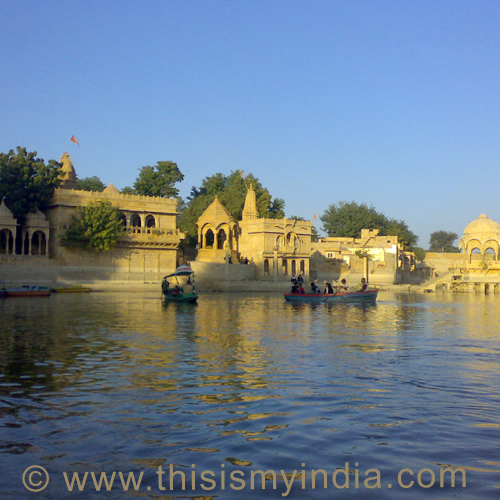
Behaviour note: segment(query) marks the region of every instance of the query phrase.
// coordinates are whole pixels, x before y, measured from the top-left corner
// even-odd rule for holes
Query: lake
[[[10,298],[0,301],[0,450],[2,499],[35,498],[181,498],[216,499],[291,498],[373,498],[486,499],[498,495],[500,484],[500,295],[380,293],[377,304],[291,305],[279,294],[202,294],[198,304],[162,304],[159,293],[128,293],[55,294],[48,298]]]

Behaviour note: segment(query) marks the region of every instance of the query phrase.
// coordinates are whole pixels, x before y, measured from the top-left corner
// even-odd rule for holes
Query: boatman
[[[341,288],[344,293],[349,293],[350,291],[350,289],[345,279],[342,279],[341,282]]]
[[[368,285],[365,278],[361,278],[361,284],[360,291],[364,292],[365,291],[368,289]]]

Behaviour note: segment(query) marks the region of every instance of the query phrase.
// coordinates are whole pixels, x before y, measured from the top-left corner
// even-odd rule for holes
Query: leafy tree
[[[87,177],[82,179],[78,179],[76,185],[76,189],[87,191],[92,191],[101,192],[107,187],[96,175],[91,177]]]
[[[239,170],[231,172],[228,176],[218,173],[204,179],[201,186],[192,188],[185,207],[179,217],[179,226],[193,245],[196,241],[197,235],[195,224],[204,211],[213,201],[216,195],[236,221],[241,218],[248,187],[251,183],[256,194],[257,208],[260,217],[274,218],[278,219],[284,217],[284,200],[277,198],[273,199],[267,188],[263,187],[259,180],[250,173],[243,179]]]
[[[374,207],[369,207],[365,204],[358,204],[355,202],[350,202],[340,201],[339,203],[330,205],[320,219],[323,223],[323,228],[329,237],[343,237],[360,238],[361,229],[372,229],[377,228],[382,229],[387,223],[387,218],[382,214],[376,211]]]
[[[174,188],[174,184],[183,180],[184,176],[180,171],[176,163],[169,161],[160,161],[154,166],[145,166],[141,168],[133,187],[133,193],[130,192],[128,187],[121,191],[127,194],[133,194],[149,196],[170,197],[176,197],[179,193],[178,189]]]
[[[336,204],[330,205],[320,219],[323,223],[323,228],[329,237],[344,237],[359,238],[362,229],[380,229],[380,235],[388,235],[397,236],[404,249],[411,250],[419,238],[410,230],[405,222],[394,219],[389,219],[383,214],[379,212],[372,206],[350,202],[341,201]]]
[[[130,187],[131,186],[127,186],[123,188],[121,192],[123,194],[136,194],[134,188]]]
[[[449,232],[442,230],[433,232],[430,236],[430,246],[429,251],[434,252],[445,253],[443,252],[451,253],[455,253],[459,252],[459,249],[453,245],[454,241],[458,238],[457,234],[453,232]]]
[[[426,251],[423,249],[419,247],[413,247],[413,251],[415,255],[415,257],[417,261],[422,262],[425,260],[426,255]]]
[[[0,153],[0,199],[5,198],[5,202],[20,225],[24,225],[26,216],[30,211],[43,210],[47,208],[56,188],[60,185],[60,164],[54,160],[49,160],[47,166],[43,159],[37,158],[37,152],[27,152],[26,148],[18,146],[17,153],[11,150],[7,153]]]
[[[383,235],[397,236],[399,242],[403,247],[405,249],[413,249],[418,240],[418,236],[412,232],[404,221],[398,221],[394,219],[389,219],[386,224],[383,228],[381,228],[380,234]]]
[[[86,207],[77,207],[78,217],[73,216],[70,225],[62,239],[62,244],[81,247],[87,250],[108,251],[115,247],[119,237],[123,232],[123,222],[121,218],[119,210],[108,201],[90,202]]]

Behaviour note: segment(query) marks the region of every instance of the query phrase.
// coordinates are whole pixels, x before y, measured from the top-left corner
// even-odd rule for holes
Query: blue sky
[[[95,175],[119,188],[133,184],[139,168],[165,159],[176,162],[186,178],[178,187],[184,197],[208,175],[240,169],[257,176],[273,195],[286,200],[286,213],[311,219],[339,200],[369,204],[389,217],[405,220],[427,249],[430,232],[443,229],[461,234],[467,223],[483,213],[500,222],[498,181],[500,149],[500,1],[339,1],[259,1],[60,1],[0,0],[2,23],[0,98],[1,105],[0,152],[22,145],[49,161],[68,151],[80,178]],[[81,147],[69,142],[73,134]]]

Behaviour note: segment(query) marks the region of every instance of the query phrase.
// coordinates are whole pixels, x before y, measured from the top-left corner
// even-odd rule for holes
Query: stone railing
[[[126,227],[123,234],[119,239],[119,241],[126,242],[140,242],[163,243],[170,243],[177,242],[184,237],[184,234],[179,231],[179,229],[169,230],[165,230],[153,228]]]

